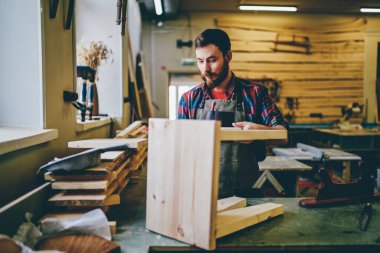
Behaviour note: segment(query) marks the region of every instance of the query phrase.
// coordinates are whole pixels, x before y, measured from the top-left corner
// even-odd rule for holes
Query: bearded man
[[[195,50],[198,66],[203,82],[182,95],[179,103],[178,114],[178,119],[216,119],[222,121],[222,126],[242,128],[244,130],[260,129],[271,130],[287,130],[288,126],[279,110],[269,95],[266,87],[254,81],[236,77],[229,67],[232,58],[231,43],[227,33],[219,29],[207,29],[195,38]],[[263,160],[262,147],[257,141],[245,141],[243,142],[222,142],[221,149],[219,185],[219,198],[233,196],[252,197],[252,186],[259,176],[258,160]],[[270,142],[281,145],[287,144],[287,140]]]

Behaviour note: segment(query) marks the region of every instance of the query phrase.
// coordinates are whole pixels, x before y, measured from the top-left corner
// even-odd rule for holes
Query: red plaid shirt
[[[251,80],[243,79],[233,76],[227,91],[227,100],[233,100],[233,95],[237,86],[241,86],[242,99],[246,121],[264,125],[269,127],[274,126],[281,125],[288,129],[289,129],[287,122],[284,120],[280,111],[268,93],[268,89],[264,86]],[[195,119],[197,111],[202,100],[212,99],[211,91],[204,82],[183,94],[180,100],[178,110],[178,119]]]

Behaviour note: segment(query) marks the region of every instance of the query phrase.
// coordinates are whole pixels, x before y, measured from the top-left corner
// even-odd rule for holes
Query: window
[[[190,74],[177,73],[179,74],[174,73],[170,73],[169,90],[169,118],[172,119],[176,119],[177,117],[177,112],[178,104],[183,93],[184,93],[200,83],[200,79],[199,74],[189,73]]]
[[[37,128],[44,128],[43,83],[42,42],[41,4],[39,0],[32,0],[28,1],[20,0],[4,0],[0,2],[0,32],[1,36],[0,43],[0,87],[1,91],[0,96],[0,126],[11,126]]]

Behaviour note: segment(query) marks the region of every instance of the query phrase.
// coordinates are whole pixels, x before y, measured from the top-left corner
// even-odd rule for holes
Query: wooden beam
[[[247,202],[246,198],[235,197],[235,196],[233,197],[226,198],[222,199],[219,199],[217,202],[217,213],[223,212],[229,210],[245,207],[247,206]]]
[[[320,63],[316,62],[306,63],[294,63],[290,62],[286,63],[278,62],[268,63],[248,62],[244,62],[235,60],[231,62],[231,69],[233,70],[237,69],[242,70],[262,72],[268,72],[272,71],[283,72],[289,71],[298,72],[309,72],[313,71],[320,72],[332,72],[357,71],[355,72],[363,71],[364,66],[364,62],[342,63]]]
[[[127,138],[129,135],[131,133],[140,127],[141,127],[142,123],[141,121],[135,121],[132,123],[127,127],[117,134],[115,138]]]
[[[100,180],[98,181],[58,181],[52,182],[52,189],[57,190],[106,190],[111,181],[106,180]]]
[[[317,53],[309,55],[305,55],[289,53],[278,53],[274,52],[270,53],[261,53],[239,52],[234,52],[234,59],[240,61],[251,62],[255,61],[268,62],[287,62],[291,63],[291,62],[295,63],[304,62],[317,62],[334,63],[338,62],[341,63],[346,62],[359,63],[364,61],[364,56],[363,52],[359,53],[347,54],[323,54]]]
[[[128,144],[130,148],[135,148],[133,149],[140,148],[141,148],[148,143],[146,139],[116,139],[106,138],[104,139],[93,139],[76,141],[68,142],[68,147],[71,148],[95,148],[111,146],[124,144]]]
[[[287,139],[287,131],[285,130],[243,130],[239,128],[227,127],[222,127],[221,129],[220,140],[223,141],[233,141],[254,140],[264,140],[283,139]]]
[[[248,227],[274,217],[280,215],[284,213],[284,206],[280,204],[270,203],[263,204],[257,205],[236,209],[227,211],[217,214],[216,239]]]
[[[300,72],[294,71],[290,72],[283,72],[273,71],[263,72],[259,71],[255,72],[244,70],[235,69],[234,72],[238,77],[249,79],[269,79],[267,78],[275,79],[281,81],[288,81],[293,80],[291,81],[314,80],[329,79],[333,81],[335,79],[363,79],[363,71],[361,70],[356,72],[352,71],[348,72],[337,72],[339,71],[331,72]]]
[[[348,31],[365,31],[367,22],[366,18],[357,18],[347,22],[341,23],[335,23],[319,25],[316,30],[316,27],[306,27],[301,25],[300,27],[296,28],[287,24],[273,25],[268,25],[268,23],[258,22],[253,23],[251,17],[247,16],[245,17],[236,15],[235,17],[220,18],[216,20],[217,26],[222,28],[226,27],[233,28],[260,30],[276,32],[280,32],[286,30],[293,31],[297,31],[301,32],[308,33],[312,32],[317,34],[326,33]]]

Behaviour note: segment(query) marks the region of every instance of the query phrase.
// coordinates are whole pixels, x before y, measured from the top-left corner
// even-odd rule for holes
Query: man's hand
[[[233,123],[233,126],[237,128],[239,128],[243,130],[268,130],[272,128],[263,125],[250,122],[243,121],[245,122],[239,122]]]
[[[250,122],[242,121],[244,122],[236,122],[232,124],[234,127],[239,128],[243,130],[286,130],[286,128],[280,125],[271,127],[265,126],[263,125]],[[272,140],[266,141],[267,144],[280,145],[286,145],[288,142],[287,138],[286,140]],[[253,142],[254,141],[240,141],[240,143],[245,144],[249,144]]]

